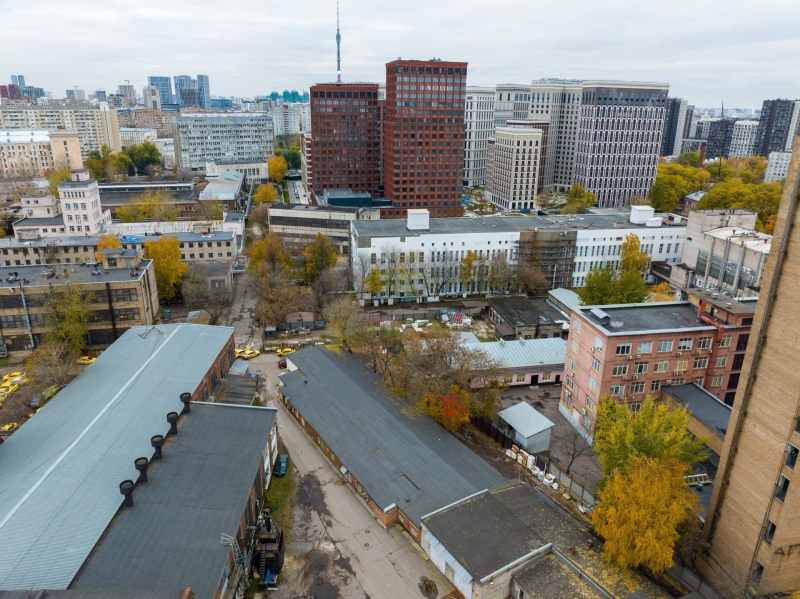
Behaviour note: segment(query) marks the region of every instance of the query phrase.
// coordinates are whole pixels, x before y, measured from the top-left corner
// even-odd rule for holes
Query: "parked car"
[[[283,357],[295,352],[295,350],[291,348],[281,348],[276,351],[276,352],[278,356]]]
[[[77,364],[82,365],[88,365],[93,363],[96,359],[95,357],[85,356],[81,356],[76,362]]]
[[[275,476],[282,476],[287,473],[289,456],[285,454],[280,455],[276,464],[274,471]]]
[[[261,354],[258,350],[244,349],[238,357],[245,360],[248,360],[252,358],[256,357]]]
[[[3,376],[2,379],[2,384],[6,384],[12,379],[23,376],[24,377],[26,373],[18,371],[14,371]]]
[[[278,363],[278,367],[281,369],[283,369],[287,368],[287,362],[286,358],[281,358]]]
[[[5,425],[1,428],[0,427],[0,432],[7,433],[11,433],[15,431],[19,427],[18,423],[14,422],[12,422]]]

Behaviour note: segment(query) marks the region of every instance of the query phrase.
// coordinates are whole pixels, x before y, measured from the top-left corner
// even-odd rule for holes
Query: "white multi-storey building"
[[[486,87],[467,87],[465,102],[465,119],[466,127],[465,150],[465,164],[464,185],[468,187],[482,187],[486,185],[486,178],[488,163],[488,144],[494,133],[494,113],[495,89]]]
[[[578,145],[575,160],[575,181],[596,195],[600,207],[623,207],[635,198],[646,198],[655,179],[661,147],[669,85],[658,83],[607,81],[585,81],[583,85],[578,134]]]
[[[147,141],[154,144],[158,137],[158,130],[146,128],[120,127],[120,139],[121,147],[124,149],[133,145],[139,145]]]
[[[591,267],[610,265],[618,267],[621,246],[627,234],[636,234],[653,261],[675,264],[680,262],[682,249],[686,236],[686,219],[676,215],[655,214],[651,207],[638,206],[626,211],[607,209],[595,210],[596,214],[469,218],[444,218],[430,219],[426,209],[410,209],[408,219],[367,220],[351,222],[352,273],[356,291],[368,297],[364,289],[363,279],[375,268],[381,269],[383,289],[375,298],[383,300],[420,302],[432,298],[463,295],[465,288],[459,277],[460,262],[470,250],[476,253],[477,270],[468,292],[485,292],[489,290],[491,259],[501,254],[510,265],[515,266],[519,260],[521,237],[547,233],[566,240],[559,251],[570,265],[572,287],[582,286]]]
[[[774,151],[769,154],[768,162],[765,174],[764,181],[767,182],[784,180],[787,178],[789,165],[792,153],[791,151],[782,151],[784,152]]]
[[[729,154],[729,158],[745,158],[753,155],[759,121],[751,120],[739,120],[734,123],[732,133],[731,144]]]
[[[109,210],[102,210],[98,182],[92,179],[88,170],[84,169],[71,170],[69,179],[58,186],[59,200],[51,196],[24,196],[21,201],[24,218],[13,224],[15,237],[22,239],[36,239],[42,237],[56,237],[65,235],[95,235],[100,233],[103,226],[111,222],[111,214]]]
[[[575,162],[578,134],[578,125],[582,94],[582,82],[578,80],[570,80],[546,78],[533,81],[531,85],[531,102],[529,119],[541,123],[547,123],[548,129],[546,155],[545,163],[540,173],[543,192],[562,192],[570,189],[574,180]]]
[[[0,129],[71,129],[77,131],[79,136],[82,159],[86,160],[90,151],[99,149],[104,145],[117,152],[121,151],[117,113],[105,103],[94,104],[83,102],[61,102],[38,105],[26,104],[0,104]]]
[[[276,136],[283,135],[291,135],[296,134],[302,131],[310,131],[311,126],[310,121],[310,104],[296,103],[294,104],[284,104],[272,107],[271,113],[273,120]]]
[[[495,136],[489,145],[489,166],[487,180],[487,198],[501,209],[512,210],[534,210],[539,178],[543,133],[541,129],[520,124],[498,127],[495,131]]]
[[[203,170],[207,162],[213,161],[219,164],[246,163],[261,163],[274,153],[273,119],[266,113],[248,112],[250,113],[207,113],[185,114],[174,117],[172,121],[176,160],[179,168],[198,170]]]
[[[504,126],[509,119],[517,120],[527,118],[530,110],[531,99],[530,96],[531,90],[529,85],[517,84],[501,84],[496,87],[495,93],[494,110],[494,127]]]

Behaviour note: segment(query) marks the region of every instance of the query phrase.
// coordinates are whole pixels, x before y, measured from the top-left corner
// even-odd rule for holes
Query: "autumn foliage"
[[[470,399],[468,394],[457,386],[453,385],[443,394],[430,393],[422,398],[418,406],[419,411],[431,417],[449,431],[456,431],[469,422],[471,412]]]

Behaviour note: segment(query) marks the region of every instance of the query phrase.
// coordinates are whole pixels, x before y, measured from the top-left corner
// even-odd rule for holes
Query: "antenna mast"
[[[337,0],[337,30],[336,34],[337,54],[337,83],[341,83],[341,75],[340,52],[340,45],[341,37],[339,29],[339,4]]]

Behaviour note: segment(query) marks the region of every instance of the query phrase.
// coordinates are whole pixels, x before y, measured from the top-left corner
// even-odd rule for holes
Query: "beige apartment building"
[[[0,267],[0,342],[10,351],[29,350],[39,345],[48,331],[46,297],[48,293],[66,285],[77,285],[87,298],[89,311],[87,320],[88,336],[87,343],[91,346],[109,345],[130,327],[153,324],[159,307],[154,267],[152,261],[142,259],[142,253],[134,250],[112,249],[103,251],[102,263],[95,266],[70,264],[32,265]]]
[[[97,105],[85,102],[68,102],[64,101],[40,105],[13,103],[3,103],[0,107],[0,130],[13,129],[32,130],[36,129],[73,130],[77,131],[80,142],[81,156],[84,161],[90,151],[100,149],[104,144],[116,152],[121,150],[117,112],[104,103]]]
[[[510,210],[534,210],[539,180],[543,134],[541,129],[521,123],[514,125],[509,124],[495,129],[494,138],[489,141],[489,163],[486,192],[489,200],[501,209]]]
[[[800,315],[797,296],[800,277],[800,211],[798,205],[800,186],[800,144],[796,143],[775,228],[774,246],[768,258],[753,327],[753,339],[746,352],[742,384],[738,388],[706,520],[706,531],[710,544],[708,556],[699,561],[700,572],[722,591],[744,596],[746,590],[760,596],[800,589],[800,480],[794,480],[800,467],[800,370],[796,356],[800,338]]]
[[[172,114],[168,113],[164,113],[159,110],[149,108],[141,109],[131,108],[133,109],[122,109],[117,111],[119,124],[120,127],[130,127],[148,129],[155,129],[159,138],[172,138]]]
[[[8,129],[0,131],[0,178],[30,178],[43,176],[48,170],[61,168],[78,169],[83,167],[79,136],[76,130]]]
[[[738,300],[720,298],[718,294],[698,294],[694,302],[670,302],[599,306],[582,306],[574,308],[571,315],[566,362],[566,378],[559,409],[585,437],[592,438],[600,399],[607,396],[628,402],[632,413],[637,411],[648,394],[657,396],[663,386],[682,385],[694,382],[729,405],[733,404],[743,364],[756,302],[754,298]]]

